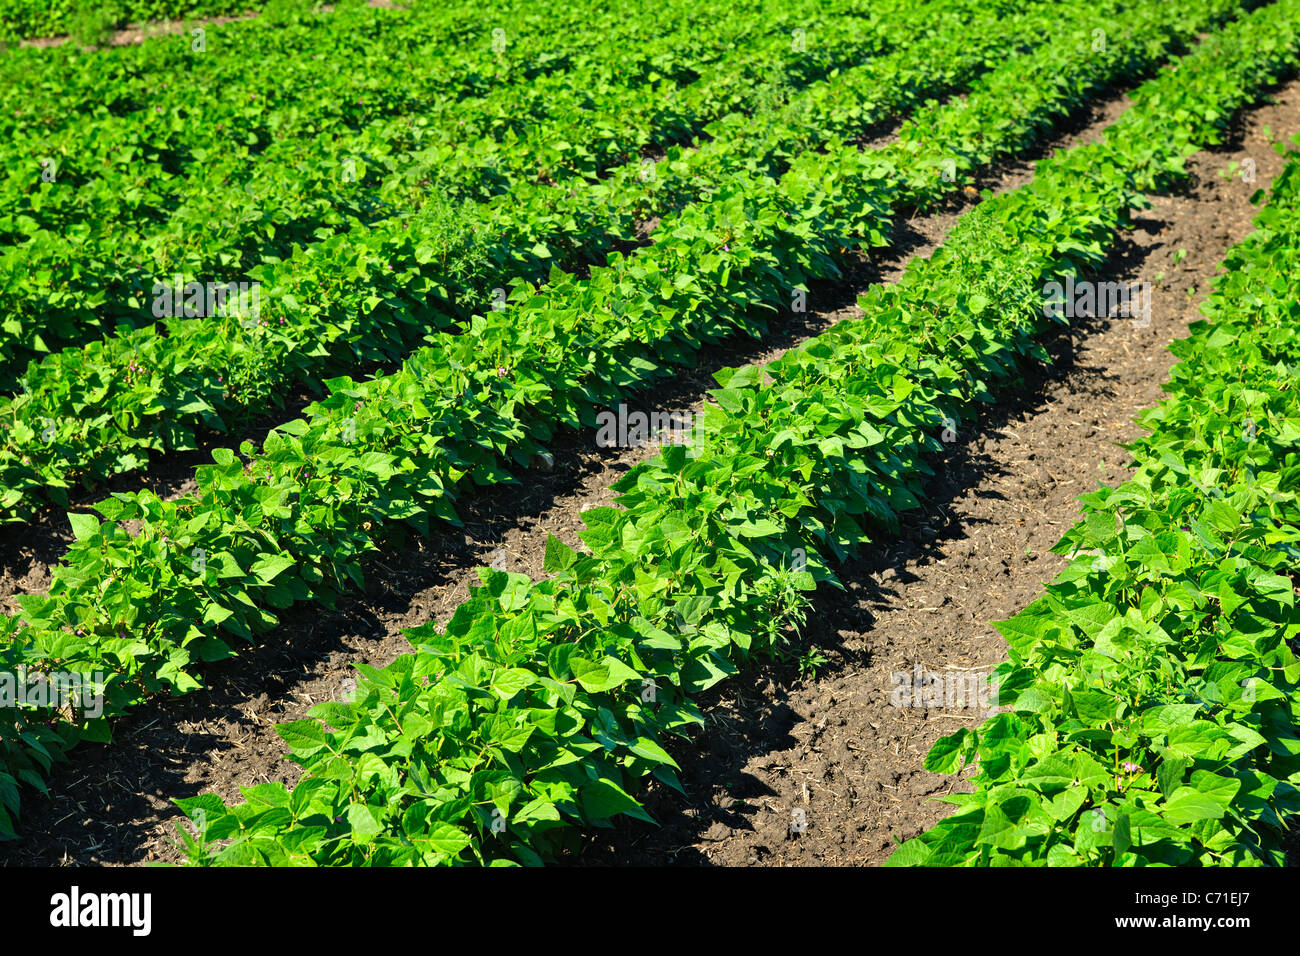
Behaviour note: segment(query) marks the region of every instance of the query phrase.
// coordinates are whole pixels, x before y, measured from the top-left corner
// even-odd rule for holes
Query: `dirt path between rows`
[[[1213,179],[1234,152],[1198,157],[1203,181],[1191,196],[1165,199],[1147,217],[1121,270],[1166,271],[1168,288],[1157,299],[1152,327],[1139,336],[1127,326],[1093,330],[1073,370],[1042,375],[1046,398],[1029,388],[1029,397],[980,427],[1026,432],[1017,422],[1055,413],[1057,422],[1031,431],[1046,447],[991,436],[958,445],[933,492],[937,506],[910,519],[903,549],[879,552],[873,563],[846,569],[847,599],[821,598],[808,637],[832,658],[818,681],[802,682],[791,668],[763,667],[725,684],[709,703],[710,725],[690,752],[676,751],[692,801],[650,790],[650,811],[665,824],[659,831],[629,825],[590,845],[582,862],[879,862],[892,829],[908,836],[940,815],[922,798],[954,783],[918,770],[930,742],[957,724],[936,714],[896,712],[878,700],[880,676],[915,664],[989,666],[1001,659],[1000,643],[985,622],[1017,610],[1058,567],[1040,556],[1075,517],[1074,495],[1091,487],[1099,459],[1120,460],[1109,442],[1132,436],[1129,416],[1156,401],[1170,359],[1161,347],[1189,319],[1185,289],[1202,285],[1227,246],[1247,232],[1252,187]],[[445,622],[477,580],[473,567],[491,563],[538,578],[548,532],[576,546],[584,509],[613,502],[608,486],[650,450],[597,449],[591,431],[556,442],[554,468],[529,472],[520,486],[479,493],[462,505],[465,532],[446,531],[389,548],[367,567],[368,592],[329,612],[305,606],[286,612],[282,626],[242,657],[206,669],[209,687],[182,700],[149,704],[119,723],[112,746],[84,746],[52,776],[50,799],[26,796],[21,841],[0,847],[0,864],[126,864],[179,860],[172,837],[180,816],[169,799],[208,791],[236,799],[239,784],[298,779],[273,725],[303,717],[313,704],[345,694],[357,660],[381,667],[409,648],[400,630],[431,619]],[[842,283],[814,288],[805,322],[776,329],[761,341],[708,350],[699,368],[668,381],[651,398],[656,410],[697,408],[718,367],[768,360],[843,317],[858,314],[854,298],[872,282],[893,280],[912,255],[926,254],[941,242],[960,211],[960,205],[900,224],[893,242]],[[1258,185],[1264,186],[1281,164],[1259,135],[1259,124],[1297,130],[1295,85],[1283,90],[1283,106],[1260,109],[1246,127],[1245,148],[1258,162]],[[1122,97],[1099,104],[1038,154],[1091,139],[1127,105]],[[1031,179],[1030,162],[1004,163],[985,184],[998,192]],[[784,839],[796,797],[809,825],[797,842]],[[1179,268],[1163,265],[1180,244],[1189,250]]]

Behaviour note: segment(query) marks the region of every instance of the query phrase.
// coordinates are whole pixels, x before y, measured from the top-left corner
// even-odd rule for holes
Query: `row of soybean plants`
[[[926,768],[948,774],[978,758],[974,793],[945,798],[960,808],[928,832],[898,848],[890,865],[1285,865],[1284,838],[1300,809],[1300,619],[1295,592],[1300,550],[1300,308],[1290,286],[1300,264],[1300,155],[1293,153],[1250,237],[1231,250],[1191,335],[1170,347],[1178,358],[1165,401],[1139,418],[1151,433],[1130,446],[1137,471],[1124,485],[1083,496],[1085,517],[1060,541],[1057,552],[1074,556],[1068,568],[1025,610],[999,625],[1011,657],[995,674],[1002,712],[979,727],[940,739],[927,757]]]
[[[484,209],[484,220],[411,217],[367,231],[368,243],[327,239],[301,255],[263,270],[269,302],[259,323],[185,320],[116,337],[52,357],[28,370],[25,393],[0,402],[0,419],[10,426],[0,450],[0,520],[22,520],[46,502],[66,504],[65,489],[144,466],[155,451],[192,447],[200,429],[226,429],[289,388],[367,360],[399,358],[433,328],[447,328],[477,283],[500,282],[500,306],[506,306],[504,275],[514,276],[513,304],[461,324],[461,340],[439,335],[427,349],[453,360],[470,343],[531,328],[519,312],[535,292],[526,280],[544,277],[549,265],[571,265],[592,249],[607,250],[649,216],[665,215],[650,247],[593,272],[593,283],[554,273],[542,292],[549,302],[623,285],[622,272],[672,263],[690,276],[701,254],[708,269],[741,286],[740,260],[729,239],[681,259],[676,210],[727,192],[760,196],[794,158],[812,149],[857,156],[834,143],[860,129],[863,118],[886,116],[941,86],[957,82],[993,54],[995,47],[961,41],[972,20],[955,9],[917,46],[841,74],[764,113],[759,134],[751,124],[722,122],[709,126],[710,140],[696,150],[673,150],[643,179],[645,167],[633,163],[584,193],[545,186]],[[1033,33],[1050,38],[1048,46],[1005,57],[1004,64],[978,78],[965,99],[923,109],[900,128],[896,142],[868,157],[888,172],[889,205],[925,202],[961,186],[971,168],[1024,146],[1100,89],[1155,68],[1180,41],[1219,22],[1235,9],[1232,3],[1199,5],[1178,20],[1180,33],[1167,30],[1162,4],[1107,8],[1118,31],[1104,53],[1092,50],[1096,4],[1057,6],[1005,22],[989,11],[977,36],[1014,45]],[[862,236],[876,243],[887,225],[867,203]],[[866,113],[859,91],[896,90],[876,99],[878,112]],[[943,49],[958,49],[959,67],[935,66]],[[672,291],[693,312],[703,307],[684,287]],[[789,304],[791,291],[760,297],[766,305]],[[722,223],[727,203],[720,201],[710,219]]]
[[[359,223],[383,218],[427,195],[452,202],[505,192],[520,181],[564,182],[592,177],[649,145],[679,141],[730,108],[737,88],[752,87],[756,78],[779,68],[799,83],[879,45],[875,28],[856,17],[816,15],[808,25],[825,35],[811,53],[792,54],[790,33],[764,34],[740,45],[753,19],[714,18],[712,32],[690,27],[652,34],[653,20],[628,18],[642,30],[609,30],[595,64],[469,98],[454,92],[442,96],[441,110],[420,97],[412,101],[415,113],[391,110],[355,130],[339,120],[308,136],[283,136],[265,144],[238,117],[249,108],[302,115],[335,108],[334,91],[311,88],[307,100],[267,76],[277,59],[233,85],[213,107],[184,98],[209,88],[212,80],[202,72],[197,83],[172,76],[181,105],[170,111],[146,101],[103,129],[68,128],[53,142],[16,141],[10,158],[4,231],[10,246],[0,259],[0,282],[8,312],[1,340],[10,374],[43,350],[96,337],[121,322],[133,326],[154,321],[146,296],[156,279],[177,274],[216,281],[241,277],[250,266]],[[232,31],[195,59],[244,61],[243,34]],[[724,64],[701,62],[690,39],[698,37],[740,47]],[[371,41],[372,58],[394,50],[413,57],[408,38],[380,34]],[[319,52],[310,47],[283,49],[278,59],[336,58],[347,51]],[[166,134],[175,127],[203,129],[199,143]],[[406,75],[428,77],[428,68],[417,60],[405,67]],[[158,148],[140,142],[142,131],[166,142]],[[335,34],[316,33],[329,50]]]
[[[473,99],[500,87],[543,78],[553,72],[588,68],[609,33],[624,35],[616,11],[581,14],[557,6],[498,2],[489,8],[461,2],[441,4],[436,14],[427,8],[333,10],[290,24],[269,24],[263,20],[225,25],[204,38],[245,51],[249,62],[241,64],[224,55],[202,60],[191,56],[198,44],[177,44],[168,39],[89,53],[71,48],[20,51],[1,62],[4,77],[16,81],[0,87],[0,107],[16,132],[50,146],[79,126],[106,130],[130,122],[141,105],[235,121],[264,145],[277,139],[315,134],[322,123],[356,128],[390,113],[413,113],[422,102],[436,102],[449,95]],[[251,80],[264,89],[293,92],[311,108],[293,113],[264,102],[259,110],[243,103]],[[216,144],[214,130],[198,124],[174,128],[172,141],[190,147]],[[359,68],[350,76],[319,68],[320,57]],[[382,53],[402,71],[381,81],[375,68]],[[405,75],[415,64],[402,45],[406,44],[425,67],[420,76]],[[493,27],[506,31],[505,42],[491,43]],[[297,58],[285,55],[293,47],[307,54]],[[223,98],[223,87],[240,94]],[[220,114],[222,99],[231,100]]]
[[[702,720],[688,698],[732,674],[745,658],[778,647],[805,615],[807,589],[835,578],[827,563],[853,553],[923,495],[928,453],[941,452],[944,421],[964,418],[1042,350],[1034,339],[1055,320],[1044,306],[1046,285],[1101,263],[1147,191],[1179,180],[1188,154],[1220,140],[1234,112],[1300,63],[1300,1],[1284,0],[1210,36],[1197,51],[1135,92],[1133,105],[1099,141],[1041,163],[1031,185],[986,201],[963,219],[933,258],[913,264],[894,287],[876,287],[861,301],[865,318],[847,321],[765,367],[725,372],[690,447],[672,446],[619,481],[621,507],[586,512],[585,555],[548,541],[546,581],[492,570],[442,630],[430,625],[407,632],[414,650],[381,670],[363,666],[355,700],[322,704],[306,719],[279,728],[306,774],[294,788],[266,783],[244,789],[246,801],[229,807],[212,794],[177,801],[198,826],[197,838],[182,832],[192,862],[355,865],[540,862],[572,845],[579,825],[600,825],[619,815],[645,816],[634,795],[644,777],[679,786],[665,741]],[[1243,802],[1240,813],[1267,818],[1274,810],[1263,802]],[[1271,578],[1262,585],[1276,599],[1280,584]]]
[[[878,229],[891,186],[870,156],[845,150],[801,157],[779,182],[754,180],[749,194],[737,192],[684,212],[677,222],[677,258],[621,275],[622,283],[584,301],[578,288],[566,303],[533,302],[509,343],[499,327],[452,363],[443,354],[419,353],[401,373],[358,386],[344,383],[305,420],[274,432],[260,454],[245,444],[246,461],[225,450],[200,474],[201,494],[166,503],[150,495],[118,495],[99,506],[107,524],[84,515],[73,518],[79,539],[47,598],[24,599],[26,623],[0,618],[12,636],[8,653],[48,668],[107,669],[110,714],[158,690],[183,691],[195,686],[191,660],[230,655],[223,630],[246,636],[275,624],[274,609],[305,599],[324,601],[359,579],[358,560],[395,521],[426,527],[431,516],[454,519],[455,484],[468,473],[479,483],[506,478],[505,460],[525,461],[558,424],[577,424],[658,372],[661,365],[745,318],[736,307],[786,294],[811,274],[830,274],[836,250],[854,242],[865,222]],[[32,718],[12,733],[9,757],[35,778],[41,763],[19,734],[36,734],[47,749],[71,743],[78,730],[60,722],[53,729]],[[1233,41],[1286,32],[1284,14],[1245,20],[1195,61],[1237,54]],[[1260,49],[1247,63],[1241,90],[1254,90],[1290,52]],[[743,275],[750,289],[696,274],[702,267]],[[1215,113],[1206,106],[1190,113],[1208,136]],[[114,522],[140,518],[142,531],[133,538]],[[615,292],[623,314],[611,320],[605,311]],[[103,721],[83,725],[80,732],[103,735]],[[730,244],[736,260],[724,263],[718,251]],[[1229,90],[1227,103],[1241,102],[1245,93]]]

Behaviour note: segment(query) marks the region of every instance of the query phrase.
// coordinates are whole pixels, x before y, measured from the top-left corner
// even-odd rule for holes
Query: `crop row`
[[[686,353],[745,317],[741,306],[783,298],[810,273],[830,274],[834,253],[883,211],[874,198],[885,184],[868,154],[844,150],[800,157],[779,183],[756,178],[749,193],[725,195],[710,209],[688,208],[675,226],[698,250],[700,265],[669,262],[596,296],[572,282],[585,323],[576,324],[540,298],[532,326],[511,325],[469,344],[463,362],[449,363],[444,355],[419,355],[404,372],[359,387],[342,383],[308,421],[284,427],[246,464],[227,451],[200,473],[201,493],[168,503],[150,495],[116,496],[100,506],[106,525],[86,516],[72,517],[79,540],[56,577],[49,599],[24,598],[28,628],[11,621],[12,654],[84,671],[107,669],[112,713],[149,693],[194,687],[188,668],[191,657],[216,658],[230,653],[217,628],[248,636],[276,621],[270,610],[308,597],[324,601],[359,577],[357,559],[371,548],[384,523],[403,520],[423,528],[431,515],[454,520],[455,485],[469,471],[479,483],[506,478],[502,459],[526,460],[557,424],[576,424],[652,375],[674,349]],[[1238,52],[1232,41],[1286,32],[1274,22],[1291,9],[1289,3],[1245,22],[1195,58],[1196,64]],[[1288,46],[1239,54],[1248,72],[1228,76],[1241,87],[1224,93],[1226,104],[1237,103],[1291,53]],[[1178,114],[1208,136],[1219,113],[1207,107]],[[1150,146],[1156,156],[1181,152],[1178,138]],[[143,528],[134,538],[115,523],[140,518]],[[699,307],[668,308],[683,293],[699,301]],[[613,298],[619,300],[613,321],[604,313]],[[732,262],[717,254],[723,245],[732,245]],[[732,223],[718,232],[718,210]],[[473,328],[455,342],[476,337]]]
[[[922,495],[927,453],[939,452],[945,419],[970,417],[971,406],[1014,377],[1022,361],[1042,353],[1033,338],[1053,321],[1044,308],[1044,284],[1102,261],[1144,190],[1177,180],[1187,154],[1218,139],[1233,111],[1297,62],[1300,3],[1285,0],[1209,38],[1173,70],[1138,90],[1133,107],[1097,142],[1041,163],[1033,184],[977,206],[932,259],[913,264],[895,287],[877,287],[861,301],[865,318],[847,321],[763,369],[723,372],[691,447],[673,446],[620,481],[620,506],[586,512],[585,556],[549,541],[546,581],[484,569],[484,583],[441,630],[431,625],[408,632],[415,650],[382,670],[361,666],[356,700],[319,705],[308,719],[279,728],[307,775],[292,789],[270,783],[244,789],[247,802],[228,807],[212,794],[177,801],[198,825],[198,840],[185,836],[192,859],[200,862],[353,865],[544,860],[573,842],[573,824],[599,825],[620,814],[645,817],[632,793],[646,775],[678,787],[665,741],[701,719],[689,696],[720,681],[748,656],[777,646],[799,619],[815,580],[835,580],[825,562],[854,552]]]
[[[1002,712],[981,726],[940,739],[926,760],[927,769],[950,774],[978,757],[975,793],[946,798],[960,808],[930,831],[897,849],[890,865],[1283,865],[1287,818],[1300,813],[1300,614],[1295,601],[1295,571],[1300,553],[1300,306],[1288,288],[1300,265],[1300,154],[1293,153],[1250,237],[1230,251],[1201,321],[1171,347],[1178,358],[1165,402],[1140,417],[1151,433],[1130,446],[1137,472],[1120,487],[1083,496],[1085,516],[1056,547],[1074,560],[1038,600],[998,627],[1009,644],[1010,660],[995,673]]]
[[[120,610],[125,610],[130,619],[122,619],[122,626],[116,630],[85,622],[72,624],[66,632],[48,633],[48,640],[40,641],[41,647],[30,643],[30,634],[14,619],[0,617],[0,630],[7,632],[4,644],[9,646],[10,659],[28,659],[33,662],[49,659],[51,666],[63,666],[92,672],[99,663],[85,657],[85,650],[106,640],[102,654],[95,652],[101,662],[108,661],[115,672],[123,664],[139,659],[139,670],[146,671],[147,689],[138,683],[122,688],[123,681],[117,674],[110,682],[110,709],[113,713],[143,696],[142,694],[160,689],[159,676],[164,680],[178,680],[192,653],[198,652],[200,656],[219,656],[228,652],[218,649],[222,645],[204,641],[203,649],[192,646],[178,646],[172,650],[164,649],[161,656],[152,656],[147,641],[130,639],[126,630],[135,631],[140,608],[149,604],[147,591],[172,588],[192,588],[196,582],[204,588],[210,575],[212,588],[227,592],[218,574],[230,575],[231,567],[238,567],[234,554],[251,566],[250,555],[244,554],[247,545],[231,546],[230,550],[218,550],[211,553],[213,570],[209,572],[208,551],[197,546],[199,542],[178,538],[179,551],[170,549],[171,536],[165,531],[155,531],[149,536],[159,547],[168,549],[166,560],[176,566],[160,575],[151,575],[155,580],[140,579],[131,584],[134,575],[123,574],[123,566],[109,572],[103,559],[133,563],[141,559],[152,564],[161,552],[151,548],[152,553],[147,555],[131,555],[120,549],[121,545],[132,546],[129,538],[123,536],[117,537],[112,549],[95,549],[96,553],[83,555],[91,560],[87,563],[77,562],[82,569],[64,579],[70,585],[75,578],[81,578],[82,583],[98,591],[96,579],[114,589],[125,586],[125,590],[113,596],[101,592],[100,597],[107,597],[107,604],[114,606],[114,618]],[[40,783],[38,771],[53,753],[59,752],[76,738],[69,723],[56,722],[51,728],[41,723],[23,721],[14,732],[16,750],[7,754],[27,783]],[[179,615],[187,615],[206,630],[211,630],[224,622],[228,631],[232,625],[223,620],[230,617],[224,607],[212,604],[203,593],[191,594],[191,598],[198,598],[189,609],[179,609]],[[246,506],[265,514],[263,506],[256,502],[265,501],[262,489],[247,488],[236,494],[243,501],[226,514],[213,518],[228,530],[241,520],[234,513],[240,510],[246,518],[257,518]],[[789,233],[775,237],[795,256],[805,243],[802,238],[807,232],[807,226],[801,225],[791,229]],[[342,421],[337,437],[354,436],[361,441],[376,437],[373,427],[357,429],[352,421]],[[698,234],[713,227],[698,209],[693,209],[694,216],[685,221],[685,235]],[[355,555],[339,551],[340,567],[351,565],[352,571],[340,571],[330,577],[346,588],[347,575],[356,575]],[[317,517],[314,511],[308,522],[325,518],[331,525],[348,523],[348,516],[339,513],[336,505],[331,505]],[[107,734],[107,723],[99,720],[81,726],[81,733],[93,739],[103,739]],[[303,579],[289,585],[289,591],[279,591],[271,600],[279,602],[282,596],[305,596],[307,585]],[[737,222],[754,221],[754,215],[744,215],[744,200],[739,196],[732,196],[728,203],[739,215],[733,217]],[[673,328],[673,323],[666,323],[654,338],[662,351],[672,350],[673,343],[666,338],[666,331]],[[272,581],[277,570],[275,564],[258,561],[256,574]],[[704,300],[689,316],[698,323],[700,316],[708,316],[708,300]],[[174,613],[165,613],[166,622],[160,622],[165,630],[173,630],[180,620]],[[296,484],[302,475],[302,468],[291,465],[286,474]],[[290,492],[282,500],[297,505],[305,503],[298,492]],[[325,450],[320,438],[313,438],[308,446],[315,455]],[[331,531],[329,541],[318,541],[322,551],[338,549]],[[312,576],[311,569],[291,577],[297,579],[307,578],[320,585],[321,575]],[[870,197],[870,183],[863,183],[862,192],[856,202],[860,204]],[[194,684],[191,679],[181,679],[180,683],[173,683],[173,689],[186,689]],[[810,209],[818,209],[818,200],[813,196],[807,196],[804,201]],[[430,444],[428,438],[421,438],[417,432],[411,437],[417,446]],[[73,519],[80,533],[86,532],[85,522],[79,516]],[[806,187],[798,185],[803,179],[792,179],[796,194],[805,193]],[[434,381],[429,381],[429,403],[435,403]],[[356,529],[361,532],[367,516],[357,515]],[[768,216],[771,225],[786,217],[776,215],[775,209]],[[321,483],[312,483],[310,494],[315,494],[324,488]],[[237,463],[234,468],[226,468],[232,480],[240,471]],[[625,345],[625,363],[630,364],[629,359],[635,352]],[[826,247],[827,254],[841,244],[833,238],[831,244]],[[411,392],[411,376],[402,383],[402,389]],[[229,594],[241,605],[239,588]],[[200,478],[207,486],[209,469],[200,473]],[[255,588],[255,593],[260,592],[259,597],[267,596],[268,588]],[[182,520],[187,520],[193,511],[187,506]],[[22,755],[26,753],[34,763],[23,762]],[[616,374],[623,378],[628,369],[619,369]],[[725,299],[724,294],[714,293],[714,300]],[[242,620],[234,619],[234,627],[242,627]],[[809,181],[814,182],[825,176],[819,173]],[[438,462],[436,466],[445,472],[445,462]],[[227,537],[227,545],[235,545],[234,538]],[[106,531],[121,531],[109,524]],[[66,588],[66,584],[56,585],[56,591]],[[374,458],[368,460],[368,467],[374,467]],[[698,333],[708,333],[708,328],[701,328]],[[73,604],[81,604],[81,598],[75,598]],[[81,611],[74,611],[74,617],[81,617]],[[717,208],[705,210],[716,215]],[[325,596],[317,587],[317,597]],[[771,198],[767,199],[766,207],[771,207]],[[447,514],[455,518],[448,505]],[[181,630],[190,631],[190,623]],[[486,479],[485,473],[481,473],[480,479]],[[136,544],[143,544],[144,540],[136,540]],[[195,636],[202,632],[195,628]],[[620,359],[616,353],[611,358]],[[459,386],[455,386],[455,392],[459,392]],[[685,290],[676,290],[679,295]],[[711,333],[720,334],[720,329]],[[99,596],[91,600],[98,602]],[[829,266],[828,260],[823,265]]]
[[[934,86],[949,86],[978,69],[992,47],[963,40],[973,21],[954,12],[913,49],[846,72],[763,115],[763,135],[732,121],[710,126],[711,140],[696,151],[670,151],[646,182],[637,163],[579,194],[547,186],[513,194],[500,204],[462,209],[460,216],[431,213],[377,225],[363,242],[327,239],[294,258],[259,270],[268,303],[252,328],[235,318],[167,323],[167,336],[145,329],[50,357],[27,371],[24,394],[0,403],[0,420],[10,425],[0,451],[0,518],[23,519],[43,499],[64,503],[64,488],[141,467],[152,451],[191,447],[199,428],[220,429],[299,383],[359,361],[398,358],[432,328],[450,327],[454,313],[484,302],[484,286],[514,284],[511,307],[472,319],[473,336],[515,335],[511,327],[528,328],[532,291],[524,281],[545,275],[547,263],[570,265],[631,235],[645,217],[665,215],[651,247],[592,272],[593,289],[622,287],[624,269],[659,268],[670,257],[689,274],[697,269],[674,252],[675,210],[712,195],[748,191],[750,182],[780,172],[794,155],[838,142],[868,120],[920,100]],[[1011,57],[978,81],[965,99],[926,108],[900,128],[896,142],[869,155],[878,168],[886,169],[889,206],[927,201],[961,186],[971,169],[1022,147],[1100,88],[1153,69],[1179,40],[1223,19],[1236,5],[1219,1],[1188,12],[1171,35],[1161,3],[1103,7],[1117,29],[1105,51],[1092,52],[1096,4],[1078,3],[1026,15],[997,30],[990,12],[978,37],[1017,42],[1052,18],[1061,27],[1047,47]],[[555,274],[544,294],[553,302],[589,285]],[[443,334],[424,350],[456,356],[467,344]],[[882,88],[896,92],[874,95],[879,113],[869,113],[860,96]],[[861,236],[885,232],[889,219],[882,214]],[[933,54],[960,43],[949,68]],[[729,260],[724,239],[710,253]]]
[[[619,338],[631,339],[626,348],[648,347],[647,358],[654,356],[656,343],[668,351],[680,347],[671,341],[671,334],[691,327],[679,319],[666,321],[658,304],[652,301],[633,312],[634,303],[624,303],[624,310],[585,324],[570,321],[566,315],[554,315],[567,298],[576,299],[581,314],[585,305],[600,309],[625,294],[621,290],[629,287],[625,273],[612,269],[595,273],[590,283],[569,282],[567,287],[549,289],[525,310],[521,309],[507,316],[490,315],[476,322],[466,334],[447,340],[443,350],[429,349],[420,354],[414,370],[359,386],[378,419],[386,415],[385,407],[374,408],[374,399],[384,399],[386,393],[400,394],[423,371],[420,366],[433,367],[442,379],[452,378],[451,389],[429,383],[425,389],[426,402],[447,407],[443,414],[454,419],[458,413],[451,405],[464,387],[459,381],[460,373],[471,374],[504,392],[504,406],[533,405],[530,416],[537,420],[536,429],[548,429],[557,421],[577,424],[569,407],[584,390],[581,381],[575,381],[571,390],[559,389],[551,401],[555,410],[539,404],[541,396],[529,400],[528,393],[537,382],[503,382],[500,372],[508,354],[511,364],[536,364],[536,380],[544,382],[549,362],[564,366],[558,359],[571,349],[570,341],[575,335],[596,344],[612,334],[615,344]],[[678,275],[668,305],[678,304],[693,321],[712,322],[714,330],[722,327],[721,320],[744,323],[744,308],[753,298],[769,304],[787,295],[790,284],[764,296],[762,287],[747,290],[728,304],[724,280],[717,303],[693,303],[689,297],[695,292],[680,279],[703,265],[722,274],[734,268],[717,255],[717,246],[730,239],[738,246],[733,257],[742,264],[747,257],[770,256],[779,263],[779,254],[798,255],[797,245],[781,235],[781,229],[772,230],[777,236],[764,235],[764,229],[753,229],[754,237],[727,236],[706,244],[699,264],[689,259],[703,226],[712,229],[731,220],[733,230],[744,229],[742,224],[755,218],[751,215],[728,215],[726,204],[716,209],[693,209],[672,225],[687,241],[657,243],[652,251],[657,254],[635,264],[656,267],[653,274]],[[859,219],[871,223],[875,211],[866,201],[873,197],[873,183],[858,185],[851,182],[843,184],[858,190],[851,202],[867,206],[839,219],[850,236]],[[327,431],[354,432],[328,404],[314,414],[314,425],[325,425]],[[833,168],[831,164],[848,161],[860,166],[871,159],[854,153],[825,160],[810,156],[805,164],[814,174],[818,167]],[[621,385],[632,369],[613,367],[607,375],[594,376],[597,383]],[[92,564],[64,576],[54,585],[54,594],[67,590],[65,584],[91,572]],[[796,196],[806,189],[803,176],[794,176],[783,186]],[[614,364],[622,357],[617,353],[602,355],[599,367]],[[825,199],[804,200],[824,217],[828,214],[820,209]],[[779,190],[773,183],[755,180],[754,185],[774,193]],[[446,469],[420,469],[422,482]],[[785,227],[797,235],[807,226],[797,221]],[[353,453],[367,446],[363,440],[358,448],[340,447],[336,451]],[[408,447],[415,451],[423,442],[411,437]],[[760,278],[766,263],[750,270]],[[187,500],[168,507],[193,507]],[[472,441],[460,455],[471,455]],[[521,314],[535,316],[529,321],[520,321]],[[775,217],[781,210],[773,209],[766,215]],[[406,400],[398,398],[394,404],[402,406]],[[602,348],[601,353],[611,353],[610,348]],[[380,445],[376,450],[393,450]],[[83,576],[92,580],[93,572]]]
[[[744,45],[733,43],[740,28],[682,29],[655,36],[614,36],[605,42],[606,59],[582,71],[561,73],[469,100],[452,94],[441,106],[421,102],[418,114],[389,114],[341,137],[336,126],[311,137],[290,137],[251,147],[141,147],[141,128],[156,134],[173,121],[160,105],[140,107],[102,136],[78,128],[71,143],[23,144],[2,193],[7,214],[0,228],[10,246],[0,258],[0,286],[8,312],[0,339],[10,372],[41,351],[94,338],[119,324],[138,325],[154,318],[136,288],[177,273],[215,281],[240,277],[250,266],[361,222],[374,221],[429,195],[451,202],[504,193],[520,182],[585,180],[653,145],[677,142],[734,106],[738,90],[751,89],[775,70],[796,86],[877,49],[878,31],[855,17],[805,18],[815,32],[812,49],[794,54],[789,34],[763,35]],[[252,136],[230,112],[241,99],[232,90],[214,112],[183,108],[183,125]],[[734,55],[711,67],[700,61],[694,49],[716,39],[735,46]],[[307,112],[321,101],[293,99],[287,108]],[[249,97],[275,102],[277,91],[258,87]],[[236,48],[203,56],[243,59],[244,51]],[[413,54],[396,37],[387,41],[406,56]],[[610,61],[620,64],[618,76],[607,76]]]
[[[671,24],[600,13],[561,45],[599,44],[562,68],[532,77],[509,57],[510,44],[495,52],[482,18],[457,42],[472,45],[509,84],[463,89],[450,82],[475,59],[446,41],[439,14],[424,11],[390,23],[376,11],[318,30],[293,52],[266,50],[267,62],[253,71],[226,75],[246,58],[250,42],[289,41],[277,32],[242,24],[218,35],[179,81],[172,71],[148,76],[149,87],[124,93],[132,78],[110,73],[108,94],[125,100],[83,124],[37,134],[4,147],[32,164],[34,154],[64,154],[67,169],[90,173],[108,150],[155,150],[169,173],[194,173],[191,164],[216,165],[223,176],[241,182],[279,147],[301,157],[396,118],[419,124],[418,135],[444,134],[450,140],[528,138],[538,121],[618,94],[635,97],[640,86],[668,84],[660,91],[678,99],[674,86],[694,86],[705,68],[720,72],[733,97],[743,96],[743,74],[756,68],[749,61],[760,50],[770,70],[792,73],[792,81],[829,55],[842,65],[865,58],[915,26],[858,17],[846,13],[847,1],[820,7],[795,3],[774,17],[744,9],[722,23],[715,7],[695,5],[699,24],[674,7],[664,11]],[[355,61],[353,68],[384,57],[395,74],[381,89],[345,87],[341,72],[321,68],[330,62]],[[584,159],[579,152],[567,157],[548,142],[541,142],[540,163],[557,169]],[[20,198],[29,181],[15,169],[13,190]],[[179,113],[187,122],[174,128],[158,122],[158,113],[168,120]],[[30,106],[8,121],[17,136],[26,132],[18,122]],[[597,122],[618,122],[619,116],[596,116]],[[240,145],[253,145],[256,151],[245,155]],[[888,4],[879,15],[896,13]]]

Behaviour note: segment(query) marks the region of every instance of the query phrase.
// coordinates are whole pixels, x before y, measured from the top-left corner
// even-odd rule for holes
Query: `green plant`
[[[819,668],[830,662],[814,647],[798,655],[798,663],[800,675],[804,680],[811,680],[816,678]]]

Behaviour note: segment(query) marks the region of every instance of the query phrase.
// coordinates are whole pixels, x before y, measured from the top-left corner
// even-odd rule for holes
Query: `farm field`
[[[1281,867],[1299,861],[1300,493],[1300,0],[848,0],[642,4],[137,2],[104,9],[0,0],[0,194],[0,863],[10,866],[811,865],[914,867]]]

